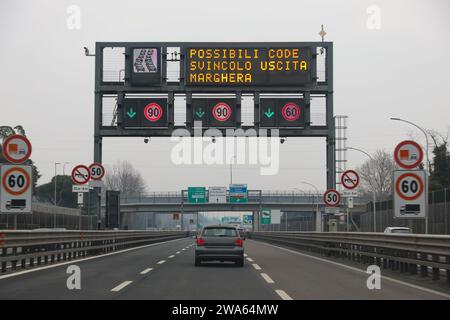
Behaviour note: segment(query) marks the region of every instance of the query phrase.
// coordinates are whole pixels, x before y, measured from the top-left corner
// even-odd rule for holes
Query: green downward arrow
[[[133,109],[134,108],[130,108],[128,112],[127,111],[127,116],[128,114],[129,118],[133,118],[136,114],[135,110],[134,112]]]
[[[196,112],[196,115],[200,118],[202,118],[205,113],[205,112],[202,111],[202,108],[200,108],[199,111]]]
[[[265,116],[270,119],[274,114],[274,110],[273,112],[270,107],[269,107],[267,111],[263,114],[267,115]]]

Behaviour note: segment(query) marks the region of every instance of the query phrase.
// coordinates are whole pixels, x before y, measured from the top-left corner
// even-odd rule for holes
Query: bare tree
[[[122,196],[127,197],[134,197],[138,196],[146,191],[146,185],[144,180],[141,175],[129,162],[125,161],[117,161],[114,165],[106,170],[105,181],[106,186],[108,190],[115,190],[120,191]]]
[[[378,150],[372,155],[372,159],[365,162],[362,166],[358,168],[361,178],[361,187],[363,191],[367,193],[375,191],[378,199],[384,199],[388,197],[392,194],[392,187],[393,171],[397,168],[391,154],[383,150]]]

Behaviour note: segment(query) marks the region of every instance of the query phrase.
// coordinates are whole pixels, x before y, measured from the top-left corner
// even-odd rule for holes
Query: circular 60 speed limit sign
[[[334,189],[328,189],[324,194],[323,198],[326,205],[331,207],[335,207],[339,205],[340,201],[340,195],[338,191]]]
[[[20,167],[12,167],[5,172],[2,178],[2,186],[5,192],[11,195],[15,195],[16,196],[21,195],[28,191],[30,187],[31,183],[31,178],[27,171]]]
[[[424,184],[421,177],[414,173],[404,173],[398,177],[395,183],[395,189],[397,194],[404,200],[414,200],[420,197],[424,190]]]

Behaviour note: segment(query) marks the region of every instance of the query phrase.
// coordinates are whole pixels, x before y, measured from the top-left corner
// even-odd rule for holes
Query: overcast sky
[[[286,1],[248,1],[238,0],[216,1],[129,1],[0,0],[0,97],[0,125],[23,125],[33,145],[32,157],[43,176],[39,183],[49,182],[54,173],[54,162],[67,162],[66,175],[75,164],[91,164],[93,157],[94,74],[94,58],[84,56],[83,45],[94,51],[95,41],[319,41],[320,24],[325,24],[326,40],[334,42],[334,101],[335,115],[348,115],[348,144],[371,153],[379,149],[392,150],[398,142],[413,135],[422,143],[423,138],[414,127],[387,120],[392,116],[402,117],[427,128],[445,132],[450,124],[450,58],[450,4],[449,0],[417,1],[338,1],[334,0]],[[122,138],[118,139],[104,139],[103,162],[109,166],[117,160],[128,160],[142,173],[150,191],[179,190],[188,186],[226,186],[229,182],[229,166],[179,166],[172,164],[170,156],[174,144],[167,139],[154,139],[145,145],[142,138]],[[290,138],[280,149],[280,169],[277,175],[261,176],[258,166],[233,166],[233,182],[248,183],[249,189],[279,190],[312,189],[299,183],[305,180],[324,190],[326,184],[325,143],[324,139]],[[81,11],[81,28],[72,30],[67,27],[67,7],[77,5]],[[381,10],[380,29],[369,29],[367,23],[371,16],[373,5]],[[347,167],[357,167],[365,160],[364,155],[349,151]]]

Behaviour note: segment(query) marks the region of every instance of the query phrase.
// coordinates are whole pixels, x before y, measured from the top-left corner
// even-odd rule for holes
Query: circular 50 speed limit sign
[[[2,186],[6,193],[17,196],[23,194],[29,190],[31,183],[31,178],[27,171],[20,167],[12,167],[5,172],[2,178]]]
[[[338,191],[334,189],[330,189],[326,191],[323,196],[324,201],[327,206],[334,207],[338,206],[340,202],[340,195]]]
[[[89,166],[90,178],[93,180],[101,180],[103,177],[105,173],[105,170],[102,164],[98,163],[93,163]]]

